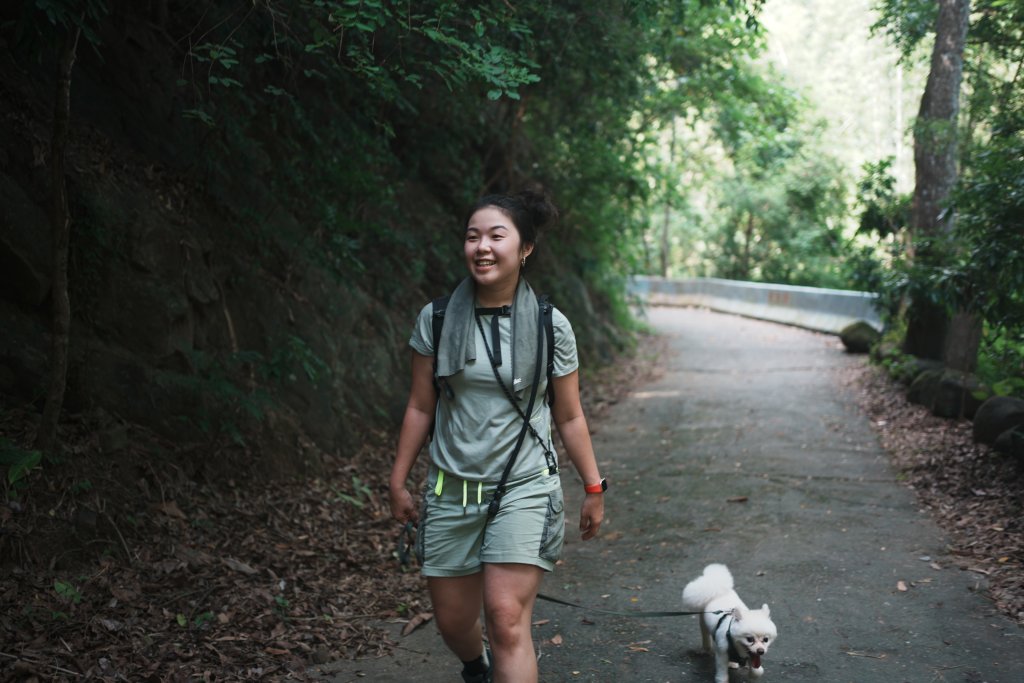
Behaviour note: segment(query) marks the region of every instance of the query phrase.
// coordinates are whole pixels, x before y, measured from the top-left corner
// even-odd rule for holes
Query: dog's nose
[[[760,655],[764,655],[766,651],[765,648],[758,648],[757,650],[757,654]]]

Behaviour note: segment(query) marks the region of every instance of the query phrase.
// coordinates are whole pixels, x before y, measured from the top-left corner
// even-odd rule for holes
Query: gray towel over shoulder
[[[445,313],[439,347],[436,351],[438,377],[448,377],[464,370],[467,361],[476,361],[476,345],[473,341],[475,330],[475,283],[468,276],[456,287],[449,300]],[[511,318],[513,391],[517,393],[532,383],[537,355],[537,340],[539,307],[535,293],[524,278],[519,279],[512,307]],[[543,364],[547,359],[540,359]]]

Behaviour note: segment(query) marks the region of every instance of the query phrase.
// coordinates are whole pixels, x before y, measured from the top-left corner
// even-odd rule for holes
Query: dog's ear
[[[740,621],[743,619],[745,612],[740,606],[733,607],[732,616],[734,621]]]
[[[763,611],[765,617],[769,617],[770,616],[770,612],[769,607],[767,604],[763,604],[761,610],[762,611]]]

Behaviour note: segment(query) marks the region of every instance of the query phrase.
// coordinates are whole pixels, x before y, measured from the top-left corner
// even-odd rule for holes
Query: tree
[[[939,266],[946,255],[946,245],[954,224],[953,212],[948,204],[957,176],[957,131],[961,80],[970,6],[969,0],[939,0],[930,70],[914,130],[914,150],[916,181],[911,210],[911,230],[917,246],[914,256],[923,266]],[[911,301],[904,351],[920,357],[941,360],[958,369],[971,370],[975,364],[980,333],[977,318],[965,310],[959,311],[951,318],[945,306],[920,291]]]
[[[35,448],[44,452],[50,452],[56,440],[57,426],[65,394],[68,362],[71,308],[68,292],[68,258],[70,235],[70,222],[65,174],[65,160],[70,118],[70,102],[71,78],[79,40],[86,15],[84,10],[77,20],[66,14],[54,16],[55,23],[61,26],[61,43],[57,65],[50,166],[51,174],[51,194],[50,221],[52,233],[52,313],[50,373],[44,409],[36,435]]]

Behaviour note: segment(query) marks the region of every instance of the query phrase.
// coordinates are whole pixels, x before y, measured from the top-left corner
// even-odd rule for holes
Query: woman
[[[412,384],[390,479],[390,503],[393,516],[400,522],[418,522],[417,551],[428,585],[438,627],[447,646],[462,660],[464,682],[537,682],[538,673],[531,632],[532,612],[543,574],[554,569],[565,536],[562,494],[551,437],[551,419],[587,492],[580,516],[581,537],[587,541],[596,535],[604,517],[603,495],[606,485],[600,476],[580,399],[575,338],[568,320],[557,309],[550,312],[555,348],[546,348],[543,307],[520,274],[535,246],[538,229],[558,216],[553,203],[539,191],[528,190],[512,195],[489,195],[476,202],[465,224],[464,253],[469,276],[456,288],[447,304],[436,350],[431,303],[422,308],[412,335]],[[419,510],[405,484],[416,458],[431,432],[429,472]],[[553,353],[551,404],[545,403],[547,354]],[[485,616],[490,653],[482,646],[481,606]]]

